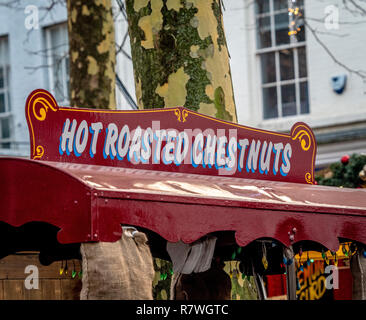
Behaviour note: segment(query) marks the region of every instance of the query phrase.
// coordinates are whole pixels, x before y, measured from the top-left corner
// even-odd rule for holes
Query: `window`
[[[309,106],[307,76],[305,36],[305,30],[303,20],[304,15],[303,0],[256,0],[255,6],[257,42],[257,54],[259,58],[261,70],[261,85],[263,105],[263,118],[267,119],[283,117],[309,113]]]
[[[69,101],[69,54],[68,41],[67,24],[61,24],[55,26],[49,27],[45,29],[46,50],[47,54],[48,75],[50,88],[57,101],[61,105],[66,105]]]
[[[12,119],[11,114],[10,91],[10,83],[9,79],[10,75],[9,56],[8,38],[6,37],[0,37],[0,148],[10,148],[12,139]]]

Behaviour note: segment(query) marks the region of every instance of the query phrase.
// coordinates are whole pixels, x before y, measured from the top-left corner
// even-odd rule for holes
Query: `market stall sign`
[[[31,92],[26,103],[26,115],[30,136],[31,158],[41,160],[154,170],[210,175],[231,176],[240,178],[259,179],[314,184],[314,166],[316,151],[316,142],[311,129],[302,122],[294,124],[289,134],[272,132],[245,126],[213,118],[182,107],[159,109],[149,109],[134,111],[118,111],[94,109],[71,108],[58,106],[54,97],[47,91],[41,89]]]
[[[300,270],[297,271],[297,276],[299,283],[299,287],[296,293],[298,297],[298,300],[316,300],[329,299],[333,296],[332,292],[333,288],[327,288],[326,279],[329,275],[329,274],[325,272],[324,263],[325,262],[317,260],[309,265],[306,265],[302,271]]]

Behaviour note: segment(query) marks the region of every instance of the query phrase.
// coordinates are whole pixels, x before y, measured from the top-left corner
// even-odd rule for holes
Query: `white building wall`
[[[349,72],[334,62],[310,31],[306,29],[307,66],[309,90],[310,114],[287,117],[275,119],[263,120],[262,113],[261,72],[259,59],[256,55],[256,36],[253,1],[245,0],[225,0],[224,23],[227,36],[228,47],[231,57],[231,67],[238,119],[241,124],[278,131],[288,131],[297,120],[305,122],[315,129],[355,121],[366,120],[366,83],[358,76]],[[340,8],[342,0],[305,0],[305,16],[311,18],[307,21],[318,30],[317,34],[334,56],[348,67],[355,70],[366,70],[366,44],[365,37],[366,27],[365,16],[356,19],[352,14],[341,9],[339,18],[341,22],[339,30],[326,30],[323,23],[315,23],[313,19],[324,19],[326,6],[338,4]],[[331,85],[331,76],[347,74],[347,85],[345,91],[339,95],[334,92]],[[359,20],[365,23],[358,24]]]
[[[132,60],[130,59],[124,54],[121,52],[117,54],[116,65],[116,72],[123,83],[126,87],[131,97],[136,104],[135,88],[133,67]],[[126,33],[128,33],[128,23],[123,14],[119,12],[118,14],[115,14],[115,34],[116,42],[120,47],[123,43],[123,40],[125,40],[123,47],[125,53],[131,56],[131,50],[129,37],[125,38]],[[127,110],[132,109],[125,97],[117,86],[116,91],[116,99],[117,109],[122,110]],[[119,8],[117,7],[115,12],[118,12]]]
[[[238,123],[247,124],[252,118],[252,113],[255,111],[251,107],[253,104],[253,81],[247,81],[253,78],[253,66],[248,62],[253,51],[251,37],[251,33],[249,33],[246,26],[248,19],[248,10],[245,10],[245,5],[244,1],[231,1],[225,3],[224,20],[224,26],[230,58],[232,79],[234,92],[234,96],[237,110]]]
[[[234,91],[238,118],[238,122],[244,125],[276,131],[289,131],[294,123],[300,121],[307,123],[314,131],[319,142],[316,161],[317,167],[323,167],[337,161],[345,154],[361,153],[366,154],[366,81],[336,63],[317,40],[309,29],[306,30],[307,71],[308,77],[310,114],[273,119],[263,120],[260,61],[256,53],[256,32],[253,0],[225,0],[224,23],[231,60],[230,60]],[[304,0],[305,6],[305,15],[310,26],[317,30],[316,34],[325,46],[338,61],[353,70],[361,70],[366,74],[366,16],[353,14],[344,9],[343,0]],[[323,21],[329,9],[335,9],[328,6],[334,6],[339,8],[339,29],[327,30]],[[334,92],[331,83],[331,77],[346,74],[347,82],[344,92],[340,95]]]
[[[29,138],[28,129],[25,117],[25,105],[26,99],[30,92],[36,89],[41,88],[49,89],[45,70],[44,66],[46,62],[42,51],[44,48],[42,29],[47,26],[61,22],[66,20],[66,11],[64,6],[57,5],[53,8],[52,13],[45,15],[45,11],[39,10],[39,29],[27,30],[25,24],[25,19],[27,15],[24,11],[30,1],[20,1],[16,8],[0,7],[0,36],[7,36],[9,45],[10,81],[10,95],[14,129],[12,133],[19,147],[14,150],[0,150],[0,154],[28,155],[29,151]],[[39,1],[37,5],[41,8],[47,1]]]
[[[67,10],[66,5],[59,3],[53,6],[51,12],[44,9],[49,6],[50,0],[38,0],[31,3],[26,0],[22,0],[13,7],[0,6],[0,36],[8,36],[10,62],[10,95],[13,118],[13,136],[17,146],[15,149],[0,149],[0,155],[16,155],[29,156],[29,138],[28,129],[25,116],[25,105],[26,99],[31,92],[36,89],[41,88],[51,91],[48,78],[47,55],[44,51],[45,47],[45,35],[44,28],[61,23],[67,23]],[[120,77],[130,94],[133,100],[136,100],[133,73],[132,61],[120,54],[117,56],[116,71]],[[29,13],[25,13],[25,8],[30,5],[36,6],[38,10],[39,25],[37,29],[28,30],[25,25],[25,21]],[[116,43],[120,44],[127,29],[127,23],[121,14],[116,15]],[[116,97],[117,109],[132,109],[126,100],[119,89],[116,87]],[[124,47],[125,51],[130,54],[130,45],[128,38]]]
[[[366,89],[365,84],[362,78],[346,70],[336,63],[332,59],[318,42],[312,33],[308,30],[307,35],[308,66],[310,93],[311,117],[308,122],[315,127],[354,121],[366,120]],[[333,30],[327,30],[324,23],[317,23],[310,21],[312,27],[318,29],[318,36],[334,57],[349,68],[356,70],[363,70],[366,77],[366,43],[365,39],[366,23],[366,16],[357,18],[352,14],[344,9],[339,10],[339,19],[342,24],[339,24],[339,29]],[[320,20],[325,14],[326,7],[335,4],[342,8],[342,1],[332,1],[306,1],[306,16]],[[342,75],[347,74],[347,83],[345,91],[341,94],[337,94],[332,90],[331,81],[332,76]],[[363,21],[360,25],[357,23]]]
[[[225,1],[224,26],[226,34],[228,48],[230,55],[230,61],[234,92],[238,121],[241,124],[251,126],[258,126],[262,118],[260,80],[260,68],[255,54],[256,46],[255,20],[254,17],[254,6],[248,1],[242,0],[236,1]]]

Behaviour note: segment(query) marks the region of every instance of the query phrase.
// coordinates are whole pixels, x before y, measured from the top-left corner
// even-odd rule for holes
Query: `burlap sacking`
[[[131,232],[124,230],[119,241],[112,243],[107,242],[85,243],[81,244],[82,264],[83,273],[82,284],[82,289],[80,295],[80,300],[152,300],[152,284],[155,272],[153,266],[153,261],[146,235],[140,232]]]

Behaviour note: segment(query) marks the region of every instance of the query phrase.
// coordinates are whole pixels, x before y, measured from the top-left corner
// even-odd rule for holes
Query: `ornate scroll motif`
[[[187,117],[188,117],[189,114],[187,110],[183,109],[182,114],[182,122],[185,122]]]
[[[31,155],[32,159],[41,159],[45,152],[44,147],[40,145],[36,146],[34,127],[33,123],[35,120],[40,121],[44,121],[46,118],[48,110],[55,112],[59,109],[56,101],[52,95],[45,90],[39,89],[32,92],[29,96],[26,103],[26,114],[30,133],[31,145]]]
[[[175,109],[174,112],[177,117],[178,121],[181,122],[185,122],[187,117],[188,117],[189,114],[188,111],[183,108],[181,112],[181,109]]]
[[[300,129],[302,126],[300,125],[295,128],[292,133],[292,140],[294,140],[298,139],[300,142],[301,146],[304,151],[308,151],[310,149],[312,142],[312,141],[311,137],[308,131],[306,129],[307,129],[305,126],[305,129]]]
[[[41,146],[37,146],[36,149],[35,156],[34,154],[33,159],[41,159],[43,157],[44,153],[44,148]]]
[[[305,175],[305,181],[309,184],[313,184],[312,174],[309,172],[308,171]]]
[[[304,177],[306,183],[310,184],[314,184],[314,170],[316,150],[316,141],[313,133],[306,123],[299,122],[294,125],[291,130],[291,140],[300,142],[300,146],[303,151],[307,152],[308,155],[311,156],[311,163],[310,161],[311,169],[306,169]]]
[[[180,109],[175,109],[174,112],[177,117],[178,121],[181,122],[181,113]]]
[[[36,97],[32,102],[32,108],[33,114],[36,119],[40,121],[44,121],[46,118],[46,114],[47,116],[48,109],[50,109],[55,112],[57,111],[57,104],[53,99],[49,99],[45,97],[41,96],[40,97]]]

